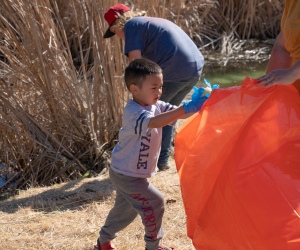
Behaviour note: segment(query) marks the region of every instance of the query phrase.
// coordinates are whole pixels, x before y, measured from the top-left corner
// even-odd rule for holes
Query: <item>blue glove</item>
[[[220,88],[220,85],[218,84],[214,84],[212,87],[210,83],[207,79],[204,78],[204,81],[206,85],[210,88],[211,88],[212,91],[217,88]],[[210,95],[210,93],[207,93],[205,96],[209,97]]]
[[[192,95],[192,100],[188,102],[183,102],[183,104],[185,111],[186,114],[190,113],[194,113],[200,110],[203,104],[208,98],[206,95],[202,96],[201,96],[205,90],[201,87],[202,88],[198,88],[194,86],[193,88],[194,92]]]

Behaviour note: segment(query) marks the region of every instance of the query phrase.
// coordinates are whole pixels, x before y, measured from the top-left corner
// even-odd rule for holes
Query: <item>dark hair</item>
[[[129,91],[129,86],[133,84],[138,86],[141,87],[143,82],[147,75],[156,74],[161,74],[162,70],[160,66],[154,62],[150,60],[143,58],[139,59],[134,60],[126,67],[124,77],[127,88]]]

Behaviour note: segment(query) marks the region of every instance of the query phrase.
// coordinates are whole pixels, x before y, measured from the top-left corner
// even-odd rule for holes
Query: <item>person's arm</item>
[[[128,54],[128,56],[129,62],[133,61],[134,59],[138,59],[142,58],[141,50],[132,50],[134,51],[130,51]]]
[[[208,98],[208,96],[206,95],[202,95],[205,93],[205,89],[203,87],[199,88],[198,88],[194,86],[193,88],[194,92],[190,101],[188,102],[183,102],[183,105],[177,108],[160,114],[150,119],[148,126],[150,128],[157,128],[162,127],[171,123],[178,119],[184,119],[189,117],[200,110],[204,103]]]
[[[148,126],[150,128],[159,128],[165,126],[182,117],[182,116],[189,115],[189,116],[193,114],[186,114],[183,106],[179,106],[181,107],[165,112],[160,114],[150,119]]]
[[[282,32],[280,32],[276,39],[275,43],[272,49],[270,59],[267,68],[266,73],[268,73],[275,70],[289,68],[291,65],[292,61],[290,55],[290,53],[286,50],[285,45],[285,39]]]
[[[290,84],[294,82],[297,78],[297,70],[293,70],[298,66],[291,67],[292,63],[292,58],[291,60],[290,54],[285,47],[285,40],[284,36],[282,32],[280,32],[276,39],[275,43],[272,49],[270,59],[267,67],[266,74],[258,78],[257,77],[258,82],[257,85],[259,86],[263,85],[267,87],[277,84]]]
[[[257,79],[258,81],[258,86],[263,85],[267,87],[277,84],[291,84],[295,82],[296,80],[300,79],[300,61],[299,61],[289,68],[276,70],[275,70]]]

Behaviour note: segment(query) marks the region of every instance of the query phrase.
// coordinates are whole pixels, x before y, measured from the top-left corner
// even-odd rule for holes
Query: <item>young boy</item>
[[[95,249],[100,250],[114,250],[115,248],[111,245],[111,241],[118,235],[116,234],[127,226],[139,215],[141,217],[145,230],[144,239],[146,243],[146,250],[174,250],[174,248],[160,245],[160,241],[163,236],[162,219],[164,212],[164,199],[162,195],[147,179],[155,174],[157,170],[157,162],[160,151],[162,127],[168,124],[173,124],[178,118],[186,118],[199,110],[207,98],[201,95],[204,91],[203,87],[196,90],[192,97],[192,101],[183,103],[183,106],[177,107],[159,100],[162,93],[163,77],[161,68],[155,63],[147,59],[136,59],[129,64],[125,70],[125,83],[132,96],[125,108],[123,116],[122,127],[119,133],[119,141],[112,152],[112,159],[111,166],[109,170],[110,179],[116,188],[116,197],[114,206],[110,211],[102,228]]]

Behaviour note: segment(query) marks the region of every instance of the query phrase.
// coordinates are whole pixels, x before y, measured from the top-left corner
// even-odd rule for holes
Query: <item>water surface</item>
[[[246,76],[252,78],[256,78],[261,76],[265,74],[266,69],[268,61],[262,62],[255,62],[235,63],[230,65],[222,66],[218,65],[212,66],[204,66],[200,83],[196,85],[203,86],[203,78],[205,78],[213,84],[217,83],[223,88],[231,86],[239,86]]]

